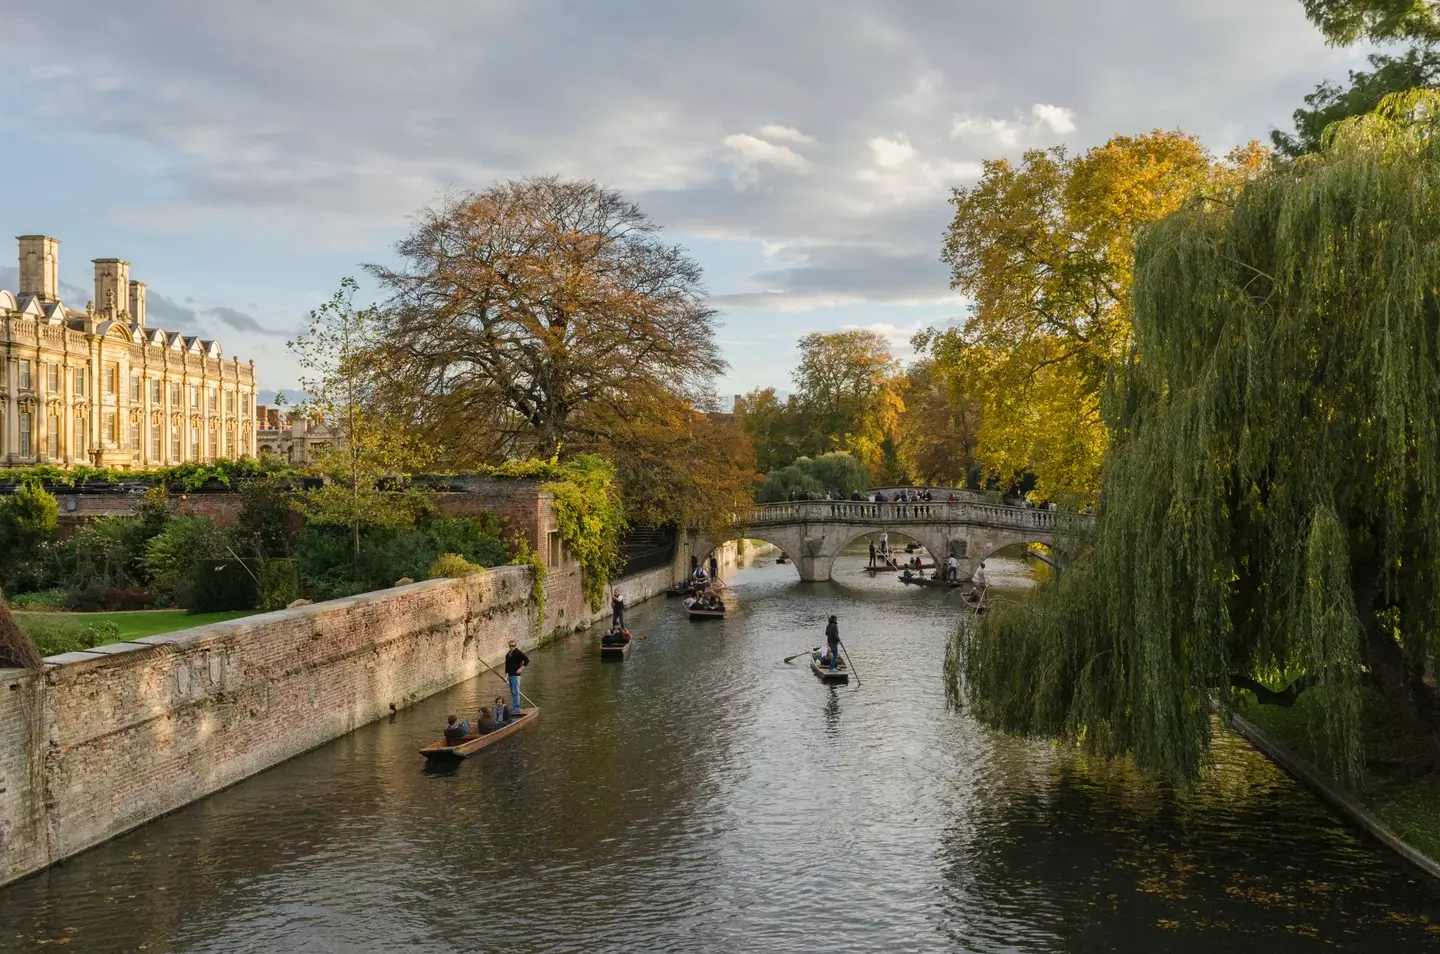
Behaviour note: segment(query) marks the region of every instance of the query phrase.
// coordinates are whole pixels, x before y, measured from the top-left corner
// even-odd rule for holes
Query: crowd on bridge
[[[820,495],[814,495],[803,491],[798,493],[791,491],[788,498],[790,502],[815,500],[832,501],[843,501],[879,503],[894,502],[900,503],[913,502],[932,502],[936,499],[929,489],[917,490],[900,489],[887,498],[883,491],[867,492],[853,491],[848,496],[838,491],[830,491]],[[951,491],[947,502],[954,503],[959,502],[955,494]]]

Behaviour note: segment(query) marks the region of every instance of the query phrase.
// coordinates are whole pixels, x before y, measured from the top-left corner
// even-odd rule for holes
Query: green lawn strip
[[[1362,712],[1367,769],[1366,781],[1353,791],[1365,807],[1408,843],[1435,859],[1440,859],[1440,775],[1417,775],[1405,768],[1408,745],[1385,701],[1378,694],[1366,692]],[[1281,744],[1323,770],[1328,766],[1323,753],[1323,742],[1309,721],[1311,704],[1303,694],[1293,707],[1262,706],[1251,702],[1243,714]]]
[[[135,612],[57,613],[14,613],[17,621],[36,643],[42,654],[47,656],[86,649],[115,642],[129,641],[253,615],[255,611],[244,611],[191,614],[180,609]]]

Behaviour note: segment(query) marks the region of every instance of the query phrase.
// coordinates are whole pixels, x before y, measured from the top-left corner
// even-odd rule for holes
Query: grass
[[[59,613],[53,612],[35,613],[15,612],[14,616],[22,629],[34,640],[42,655],[48,656],[187,629],[251,615],[257,611],[244,611],[192,614],[182,610],[157,610],[133,612]]]
[[[1416,748],[1405,734],[1389,703],[1379,693],[1365,692],[1362,712],[1364,743],[1367,762],[1365,782],[1353,790],[1363,805],[1407,842],[1435,859],[1440,859],[1440,775],[1419,773],[1409,766]],[[1291,708],[1249,704],[1244,715],[1285,746],[1319,767],[1327,766],[1322,742],[1311,727],[1311,697],[1303,694]]]

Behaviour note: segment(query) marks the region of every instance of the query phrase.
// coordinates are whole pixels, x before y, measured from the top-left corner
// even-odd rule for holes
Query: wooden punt
[[[629,654],[634,641],[632,636],[632,639],[620,645],[606,645],[602,643],[600,649],[600,656],[603,661],[623,661]]]
[[[710,618],[724,618],[726,609],[723,603],[716,609],[696,608],[694,598],[685,600],[684,605],[688,615],[693,619]]]
[[[471,736],[454,746],[448,746],[443,738],[420,749],[420,753],[428,759],[462,759],[470,757],[485,748],[498,742],[537,720],[539,713],[539,708],[521,708],[519,718],[485,735]]]
[[[964,586],[963,582],[959,581],[937,580],[918,576],[914,576],[907,578],[903,576],[898,578],[903,584],[910,585],[937,587],[943,587],[952,589]]]
[[[811,668],[813,673],[824,683],[849,683],[849,673],[843,661],[839,665],[836,671],[831,672],[827,666],[823,666],[820,661],[812,656]]]

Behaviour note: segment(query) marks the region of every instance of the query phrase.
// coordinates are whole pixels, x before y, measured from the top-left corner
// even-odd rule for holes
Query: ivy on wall
[[[583,454],[558,466],[558,476],[542,485],[542,489],[553,495],[555,516],[561,538],[580,564],[585,595],[592,608],[598,608],[602,603],[611,572],[617,567],[620,537],[626,528],[625,510],[620,497],[614,464],[597,454]]]

